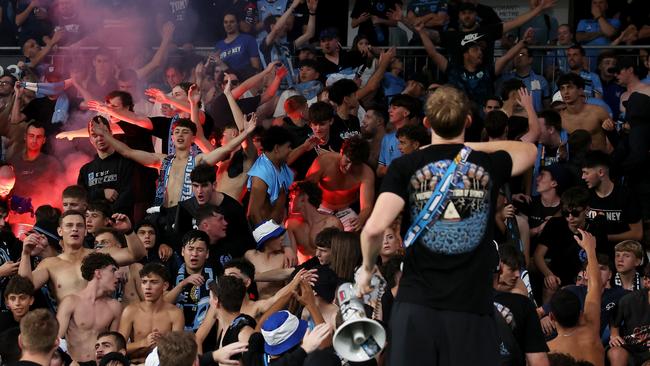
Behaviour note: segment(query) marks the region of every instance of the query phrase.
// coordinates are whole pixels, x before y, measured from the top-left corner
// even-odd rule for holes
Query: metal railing
[[[402,61],[404,65],[404,77],[407,78],[419,73],[428,75],[429,78],[433,80],[440,80],[442,76],[426,53],[423,47],[417,46],[402,46],[396,47],[398,56]],[[87,54],[89,58],[99,47],[80,47],[72,49],[68,47],[59,47],[55,53],[48,55],[47,62],[57,65],[65,65],[73,62],[78,63],[80,56]],[[569,46],[534,46],[530,45],[529,49],[539,52],[533,52],[533,56],[535,60],[534,64],[537,73],[542,74],[545,68],[547,60],[539,51],[547,52],[552,50],[563,49],[567,49]],[[638,57],[638,49],[650,49],[650,46],[642,45],[618,45],[616,46],[583,46],[584,49],[611,50],[617,51],[623,55]],[[6,67],[8,65],[14,64],[18,61],[23,58],[20,47],[0,47],[0,66]],[[210,47],[196,47],[190,51],[196,54],[205,57],[214,52],[214,48]],[[498,47],[494,52],[495,58],[501,56],[506,50]],[[119,47],[110,47],[108,48],[117,51],[122,49]],[[443,54],[445,49],[440,49]],[[150,50],[155,51],[157,47]],[[553,79],[557,76],[553,74]]]

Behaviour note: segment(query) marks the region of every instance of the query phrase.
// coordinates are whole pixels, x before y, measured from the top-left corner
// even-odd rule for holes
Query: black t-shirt
[[[0,315],[0,330],[4,330],[19,326],[19,322],[18,322],[14,319],[13,314],[9,311],[5,312],[1,312]]]
[[[564,217],[554,217],[549,220],[541,233],[538,241],[540,245],[545,245],[548,249],[545,257],[550,259],[549,268],[555,275],[561,279],[561,285],[563,286],[575,283],[576,276],[583,266],[586,261],[586,254],[574,239],[574,234],[569,228],[567,221]],[[606,236],[604,232],[604,228],[601,222],[597,222],[586,225],[585,229],[596,237],[597,243],[596,249],[600,253],[604,253],[609,255]]]
[[[360,135],[360,124],[359,119],[355,116],[349,114],[348,119],[344,120],[337,114],[335,114],[333,120],[330,131],[330,137],[337,135],[341,141],[356,135]]]
[[[427,227],[413,245],[406,249],[403,273],[396,301],[414,303],[437,309],[486,314],[493,314],[492,276],[499,260],[492,239],[492,226],[498,189],[510,176],[512,161],[507,152],[500,151],[492,154],[473,152],[469,155],[468,161],[454,186],[450,187],[446,203],[439,218]],[[462,146],[458,144],[444,145],[433,145],[397,159],[392,162],[382,183],[381,192],[391,192],[401,197],[405,203],[402,221],[403,236],[430,197],[433,177],[441,177]],[[461,254],[442,254],[444,252]]]
[[[632,335],[636,327],[650,326],[650,306],[648,296],[648,289],[643,289],[635,291],[624,296],[619,300],[617,313],[614,319],[613,325],[620,327],[620,334],[623,336]],[[643,345],[631,345],[627,344],[626,348],[636,351],[647,351],[647,347],[643,347]]]
[[[78,177],[77,184],[85,188],[88,194],[89,201],[100,200],[105,200],[104,189],[109,188],[118,191],[118,198],[111,205],[113,212],[126,214],[132,218],[134,204],[133,177],[135,170],[135,163],[131,160],[123,157],[116,152],[103,159],[96,155],[93,160],[86,164],[80,169]]]
[[[481,46],[483,53],[483,62],[487,64],[493,64],[494,50],[494,45],[495,41],[501,38],[503,34],[503,22],[489,25],[481,26],[472,31],[451,31],[443,32],[441,41],[444,48],[451,51],[448,57],[450,60],[450,65],[455,64],[463,65],[463,46],[470,42],[476,42]]]
[[[115,138],[124,143],[131,148],[148,152],[154,152],[154,149],[152,139],[152,131],[146,129],[136,125],[122,121],[117,122],[117,124],[124,132],[124,134],[119,134],[115,135]]]
[[[244,208],[238,201],[223,193],[224,197],[219,207],[227,223],[226,233],[226,237],[220,240],[214,245],[209,245],[210,255],[208,261],[211,263],[220,263],[217,265],[222,266],[233,258],[239,258],[243,256],[246,251],[256,247],[256,242],[252,235],[248,222]],[[195,197],[193,197],[180,203],[180,210],[178,214],[178,220],[177,227],[179,236],[183,234],[195,226],[199,207]]]
[[[494,67],[482,65],[476,71],[472,72],[466,70],[462,63],[450,63],[446,71],[447,75],[448,83],[460,89],[466,93],[472,103],[472,108],[476,110],[483,105],[487,97],[494,94],[494,86],[495,74]]]
[[[528,204],[520,204],[516,205],[519,210],[523,213],[527,215],[530,228],[535,228],[541,225],[548,219],[556,215],[561,209],[561,204],[554,207],[547,207],[543,205],[541,199],[541,195],[531,197],[531,202]]]
[[[351,14],[351,18],[357,18],[364,13],[368,13],[371,15],[377,16],[383,19],[387,19],[387,13],[389,10],[394,9],[396,4],[402,5],[401,0],[357,0]],[[379,30],[383,39],[379,40],[377,31],[370,18],[359,25],[359,34],[362,34],[369,38],[370,44],[374,46],[379,46],[388,45],[389,35],[388,26],[384,25],[379,25]]]
[[[494,302],[500,304],[505,308],[507,308],[512,315],[513,324],[509,324],[513,330],[513,334],[518,344],[521,351],[525,353],[531,353],[548,352],[548,348],[544,337],[534,304],[528,298],[523,295],[503,292],[495,292]],[[499,310],[503,312],[504,308]]]
[[[346,50],[340,50],[339,55],[339,61],[338,65],[328,60],[325,56],[321,56],[317,58],[318,65],[321,76],[325,78],[330,74],[337,73],[342,70],[348,68],[352,68],[357,67],[363,64],[364,60],[365,59],[361,58],[359,53],[344,51]]]
[[[221,133],[227,124],[235,123],[233,115],[225,95],[221,94],[206,106],[206,115],[210,116],[212,120],[211,125],[208,125],[208,120],[204,125],[204,132],[207,138],[213,132]],[[261,103],[261,96],[259,95],[248,98],[241,98],[237,100],[237,104],[244,115],[255,112]]]
[[[613,191],[606,197],[599,197],[595,190],[590,190],[589,210],[587,212],[587,219],[591,221],[600,215],[606,219],[606,228],[607,234],[618,234],[629,230],[629,225],[641,221],[641,214],[638,203],[629,195],[625,188],[619,185],[615,185]]]

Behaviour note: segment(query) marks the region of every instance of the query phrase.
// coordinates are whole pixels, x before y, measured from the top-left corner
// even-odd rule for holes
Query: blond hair
[[[615,252],[629,252],[634,254],[637,259],[643,259],[643,250],[642,246],[638,241],[632,240],[625,240],[615,245]]]
[[[466,121],[471,112],[470,103],[464,92],[452,86],[445,85],[438,88],[427,100],[425,106],[425,115],[433,131],[439,136],[446,139],[450,139],[460,136],[464,130]]]

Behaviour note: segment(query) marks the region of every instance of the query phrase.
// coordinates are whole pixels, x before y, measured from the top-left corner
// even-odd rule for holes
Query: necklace
[[[564,337],[569,337],[573,335],[574,334],[576,330],[573,331],[569,333],[563,334],[560,335]]]

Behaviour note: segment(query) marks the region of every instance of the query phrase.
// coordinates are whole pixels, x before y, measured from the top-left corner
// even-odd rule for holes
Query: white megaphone
[[[351,283],[344,283],[337,289],[337,297],[343,321],[334,334],[333,343],[333,347],[340,356],[347,360],[354,362],[363,362],[371,359],[377,355],[383,348],[386,342],[386,334],[382,325],[378,322],[372,319],[367,319],[363,302],[360,298],[356,297],[356,291]]]

